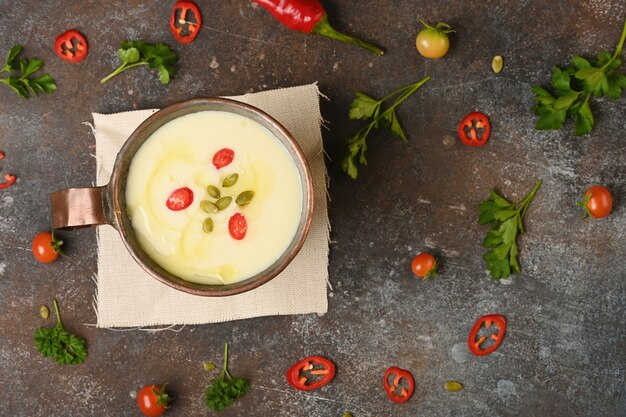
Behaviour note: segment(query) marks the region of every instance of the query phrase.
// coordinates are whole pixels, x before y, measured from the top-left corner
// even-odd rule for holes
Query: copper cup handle
[[[80,188],[73,188],[61,190],[51,193],[50,197],[51,205],[52,225],[53,229],[72,228],[109,224],[113,224],[108,219],[107,215],[110,211],[109,209],[108,186],[100,186],[102,187]]]

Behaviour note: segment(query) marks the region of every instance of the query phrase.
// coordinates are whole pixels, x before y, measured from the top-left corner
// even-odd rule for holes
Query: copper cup
[[[117,155],[110,181],[107,185],[99,187],[77,188],[64,189],[51,193],[52,224],[54,229],[73,228],[108,224],[118,230],[129,252],[142,268],[159,281],[171,287],[191,294],[203,296],[226,296],[241,293],[255,288],[269,281],[277,275],[287,266],[300,250],[305,240],[312,220],[313,208],[313,192],[311,176],[307,163],[299,146],[291,134],[281,125],[266,113],[254,107],[237,101],[220,98],[191,99],[169,106],[155,113],[143,122],[129,137]],[[182,279],[170,273],[160,266],[146,254],[140,245],[126,210],[125,192],[128,173],[133,156],[140,147],[157,129],[176,118],[192,113],[211,110],[228,112],[240,115],[257,122],[270,131],[284,146],[291,156],[298,170],[303,191],[302,210],[297,231],[288,248],[273,264],[258,274],[240,282],[224,285],[211,285],[194,283]]]

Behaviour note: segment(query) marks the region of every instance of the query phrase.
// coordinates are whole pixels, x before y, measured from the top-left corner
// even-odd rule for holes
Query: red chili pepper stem
[[[361,40],[339,32],[332,27],[329,23],[326,15],[324,15],[310,33],[319,34],[335,40],[355,45],[368,50],[380,56],[384,55],[384,51],[381,49],[371,44]]]

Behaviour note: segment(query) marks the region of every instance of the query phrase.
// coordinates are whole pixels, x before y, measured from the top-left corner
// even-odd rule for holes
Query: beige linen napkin
[[[268,283],[248,292],[230,297],[210,298],[190,295],[173,289],[155,280],[138,265],[127,251],[117,231],[109,226],[98,227],[97,327],[133,327],[220,322],[261,316],[312,313],[324,314],[327,310],[328,250],[329,229],[326,193],[326,173],[320,128],[319,91],[316,83],[303,86],[243,95],[231,98],[257,107],[269,114],[289,130],[300,144],[311,170],[314,188],[315,210],[308,238],[300,252],[283,272]],[[97,185],[108,183],[116,156],[120,148],[136,127],[157,110],[143,110],[108,115],[93,113],[96,141]]]

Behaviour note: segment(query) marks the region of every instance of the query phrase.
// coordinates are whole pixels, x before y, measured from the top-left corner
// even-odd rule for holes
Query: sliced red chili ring
[[[387,395],[390,400],[396,403],[403,403],[409,400],[414,391],[415,385],[414,379],[411,373],[407,370],[395,366],[388,368],[384,375],[383,384]],[[402,380],[406,381],[406,388],[402,386]],[[389,381],[393,378],[392,384]]]
[[[195,39],[199,32],[202,23],[202,19],[200,11],[198,7],[194,2],[187,0],[183,0],[175,3],[170,17],[170,28],[176,40],[182,44],[189,44]]]
[[[458,135],[461,142],[465,145],[470,146],[481,147],[485,145],[489,138],[491,130],[490,122],[488,118],[485,114],[478,112],[472,112],[465,117],[458,126]]]
[[[81,62],[87,56],[88,50],[88,44],[84,36],[76,30],[71,29],[58,36],[55,41],[55,51],[58,56],[63,59],[70,62],[75,63]]]
[[[16,180],[16,176],[9,174],[5,174],[4,176],[5,182],[0,182],[0,189],[4,189],[9,187],[14,184]]]
[[[228,165],[233,161],[234,157],[234,150],[227,148],[223,148],[216,152],[214,156],[212,161],[214,165],[218,170]]]
[[[229,225],[228,223],[229,231],[231,237],[237,240],[242,240],[245,236],[247,232],[247,222],[244,216],[240,213],[235,213],[229,220]]]
[[[175,190],[170,194],[166,201],[167,208],[173,211],[179,211],[187,208],[193,203],[194,199],[194,194],[192,190],[187,187],[183,187]]]
[[[484,356],[489,354],[496,350],[501,344],[505,334],[507,325],[507,320],[505,316],[497,314],[489,314],[491,315],[486,315],[478,319],[473,326],[470,332],[468,340],[468,348],[475,356]],[[480,345],[487,340],[487,336],[482,336],[477,339],[478,334],[483,325],[484,324],[486,328],[490,328],[494,324],[498,329],[498,333],[491,334],[490,338],[495,342],[483,350]]]
[[[295,388],[302,391],[309,391],[317,389],[328,384],[335,377],[336,368],[333,362],[321,356],[310,356],[293,365],[286,373],[286,378],[288,383]],[[310,382],[306,374],[317,377],[315,381]],[[318,375],[322,378],[317,379]]]

